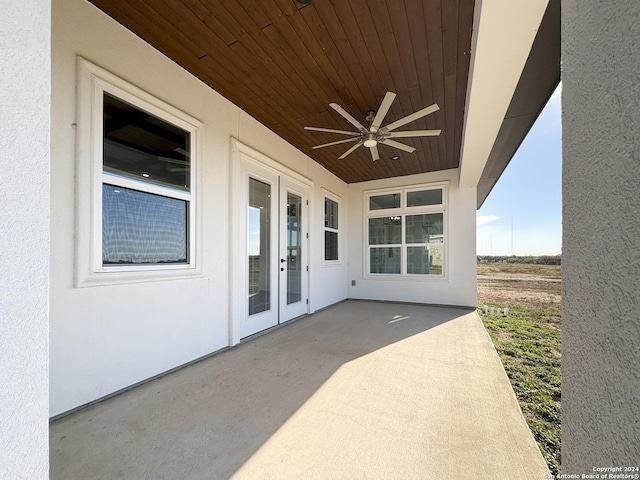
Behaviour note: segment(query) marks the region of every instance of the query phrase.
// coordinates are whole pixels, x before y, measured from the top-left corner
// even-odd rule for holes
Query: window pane
[[[103,265],[132,264],[187,263],[188,246],[188,202],[110,185],[103,183],[102,241]]]
[[[419,274],[442,275],[443,271],[443,252],[444,250],[442,245],[428,245],[430,246],[418,247],[407,247],[407,274]]]
[[[436,213],[434,214],[406,215],[406,243],[443,243],[444,239],[443,230],[443,213]]]
[[[248,236],[248,250],[249,280],[248,291],[249,315],[259,313],[270,309],[270,228],[271,185],[249,178]]]
[[[103,159],[104,171],[126,177],[189,191],[190,185],[190,133],[114,97],[105,92],[103,110]]]
[[[394,194],[389,194],[373,196],[369,197],[369,209],[372,210],[388,209],[393,208],[400,208],[400,193],[392,193]]]
[[[402,216],[389,216],[391,217],[373,218],[369,219],[369,245],[398,244],[402,242]]]
[[[425,190],[412,192],[407,192],[407,206],[410,207],[417,206],[440,205],[442,204],[442,189],[433,189],[429,190]]]
[[[390,247],[388,248],[370,248],[370,273],[395,274],[401,274],[401,262],[400,258],[401,254],[401,247]]]
[[[325,198],[325,227],[334,229],[338,229],[338,203],[330,199]]]
[[[301,224],[302,198],[299,196],[287,191],[287,305],[301,301],[302,270],[301,259]]]
[[[338,232],[326,231],[325,229],[325,260],[329,261],[334,260],[338,260]]]

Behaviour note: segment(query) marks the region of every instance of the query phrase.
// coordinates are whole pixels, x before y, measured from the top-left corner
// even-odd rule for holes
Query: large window
[[[339,259],[339,203],[337,199],[325,195],[324,200],[324,261],[328,263],[336,263]]]
[[[103,96],[102,250],[102,266],[128,265],[188,264],[190,260],[189,232],[191,193],[191,149],[190,132],[176,126],[104,91]]]
[[[196,197],[195,193],[197,136],[201,124],[184,113],[96,66],[79,58],[80,74],[78,131],[79,135],[77,187],[78,214],[78,284],[131,281],[163,276],[162,270],[168,272],[189,269],[192,273],[196,267]]]
[[[446,243],[445,232],[445,205],[446,191],[444,185],[417,187],[380,192],[370,192],[366,194],[366,219],[367,223],[366,248],[368,253],[367,264],[367,275],[420,276],[444,277],[445,271],[445,247]]]

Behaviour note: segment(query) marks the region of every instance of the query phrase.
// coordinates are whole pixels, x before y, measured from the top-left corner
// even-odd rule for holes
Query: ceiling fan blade
[[[381,124],[389,110],[393,102],[396,97],[396,94],[392,92],[387,92],[380,106],[370,127],[370,131],[376,133],[379,129]]]
[[[315,127],[304,127],[305,130],[316,131],[321,132],[334,133],[347,135],[356,136],[358,136],[362,134],[359,132],[355,132],[340,130],[331,129]]]
[[[343,159],[359,147],[363,143],[358,143],[352,147],[339,157],[339,159]]]
[[[361,132],[364,133],[368,132],[368,130],[350,114],[336,103],[331,103],[330,106],[353,125]]]
[[[384,132],[388,132],[408,123],[409,123],[425,116],[439,110],[439,106],[436,104],[431,105],[431,106],[424,108],[398,120],[386,126],[382,129]]]
[[[370,147],[370,150],[372,158],[373,161],[377,161],[379,159],[379,155],[378,151],[377,146],[372,146],[374,147]]]
[[[437,136],[441,134],[441,130],[416,130],[414,131],[406,131],[392,132],[388,134],[388,138],[401,138],[416,137],[433,136]]]
[[[416,149],[415,148],[399,142],[393,141],[395,140],[386,139],[381,142],[382,144],[390,146],[405,151],[409,153],[413,153]]]
[[[350,142],[357,141],[360,139],[358,138],[349,138],[349,139],[337,141],[332,142],[324,144],[311,147],[312,149],[316,149],[335,145]]]

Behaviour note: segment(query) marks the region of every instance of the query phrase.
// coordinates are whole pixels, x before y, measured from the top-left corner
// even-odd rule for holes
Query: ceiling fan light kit
[[[378,142],[376,137],[375,134],[368,134],[366,140],[364,140],[363,145],[370,148],[376,146]]]
[[[368,111],[365,118],[370,124],[369,128],[366,128],[350,114],[336,103],[331,103],[330,106],[357,129],[357,132],[316,127],[303,127],[307,130],[352,136],[350,138],[311,147],[316,149],[354,141],[359,142],[338,158],[343,159],[362,145],[369,148],[373,161],[379,160],[377,145],[382,144],[411,153],[415,151],[414,147],[392,140],[390,138],[401,138],[435,136],[440,135],[441,130],[392,131],[397,128],[440,110],[437,104],[426,107],[383,127],[381,125],[396,96],[394,92],[387,92],[377,112],[373,111]],[[400,159],[396,154],[392,159]]]

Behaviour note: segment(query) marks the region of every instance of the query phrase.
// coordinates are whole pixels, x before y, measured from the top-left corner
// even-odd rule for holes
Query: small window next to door
[[[324,265],[339,264],[339,200],[335,197],[325,193],[324,202]]]
[[[271,185],[249,177],[249,202],[247,215],[248,221],[248,277],[249,281],[248,298],[249,315],[253,315],[270,309],[270,294],[271,290],[270,271],[271,248],[270,241],[271,195]]]

